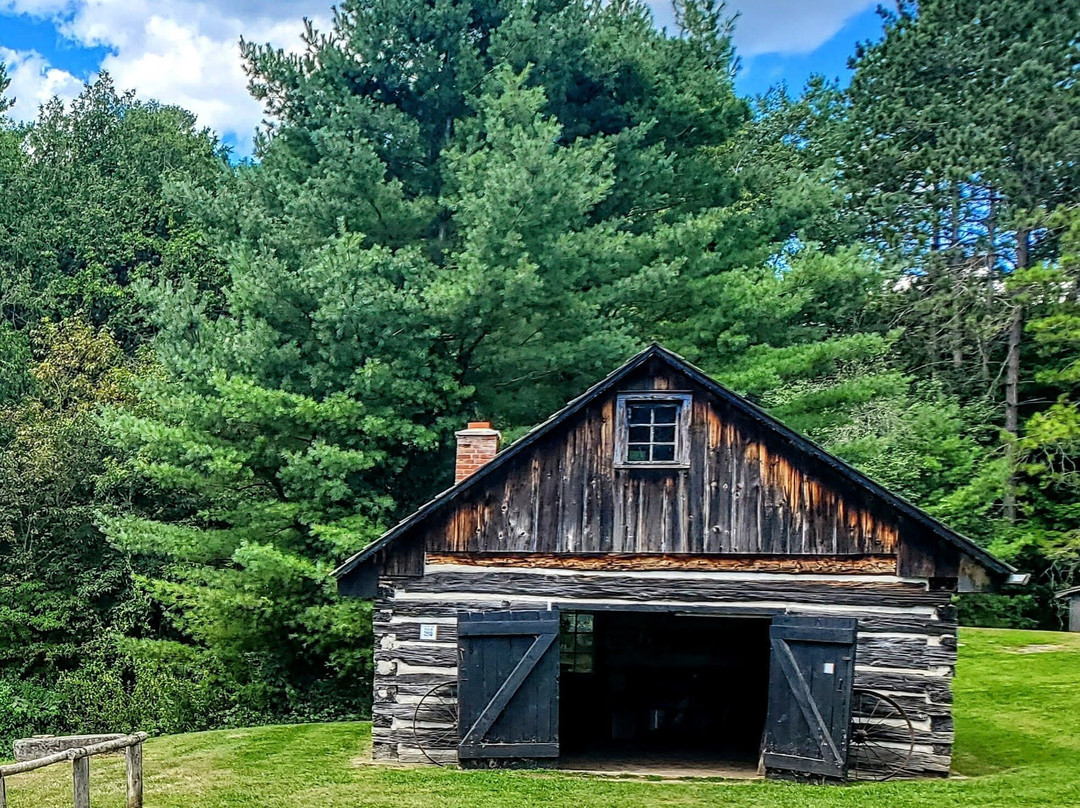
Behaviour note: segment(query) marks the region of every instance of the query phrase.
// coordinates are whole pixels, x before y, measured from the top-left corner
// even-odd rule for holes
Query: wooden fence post
[[[73,772],[73,784],[74,808],[90,808],[90,761],[89,756],[77,757],[72,760]]]
[[[74,808],[90,808],[90,757],[126,749],[126,764],[127,808],[143,808],[143,784],[142,745],[148,736],[142,731],[133,735],[116,737],[109,740],[83,747],[74,747],[36,758],[8,764],[0,764],[0,808],[7,808],[6,789],[6,778],[59,763],[71,761],[73,786]]]
[[[143,786],[142,743],[140,742],[126,748],[126,767],[127,799],[126,808],[143,808]],[[1,803],[0,808],[6,808]]]

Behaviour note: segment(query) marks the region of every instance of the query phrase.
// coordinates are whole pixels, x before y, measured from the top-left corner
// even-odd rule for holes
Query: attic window
[[[617,467],[687,467],[689,450],[687,435],[691,397],[687,394],[659,393],[622,394],[617,398],[615,460]]]

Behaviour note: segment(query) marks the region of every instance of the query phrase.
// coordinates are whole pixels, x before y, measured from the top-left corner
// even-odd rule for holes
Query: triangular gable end
[[[560,410],[470,477],[439,495],[334,571],[344,592],[370,591],[378,566],[385,575],[423,567],[424,549],[483,552],[495,549],[594,553],[661,552],[703,554],[759,552],[766,554],[896,554],[901,575],[934,579],[947,587],[959,580],[961,589],[980,590],[1020,581],[1013,568],[716,382],[674,353],[654,344]],[[588,500],[600,481],[614,476],[600,443],[610,443],[615,397],[655,385],[685,389],[694,396],[694,426],[702,448],[681,479],[669,474],[658,488],[655,473],[641,472],[639,488]],[[540,455],[562,445],[563,458],[592,457],[593,467],[580,470],[581,482],[567,498],[585,514],[577,523],[529,523],[525,505],[533,503],[539,520],[562,495],[534,478],[567,477],[573,464],[565,459],[563,472],[537,472]],[[626,496],[640,509],[652,507],[642,500],[659,489],[654,509],[670,528],[664,536],[651,535],[653,546],[643,548],[627,537]],[[497,497],[510,521],[501,525],[491,503]],[[676,514],[671,503],[688,501],[699,510]],[[746,480],[723,479],[748,468]],[[531,484],[514,485],[530,473]],[[491,534],[486,545],[482,539],[485,529]]]

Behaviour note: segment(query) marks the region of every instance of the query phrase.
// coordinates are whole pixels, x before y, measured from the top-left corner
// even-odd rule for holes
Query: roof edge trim
[[[735,408],[762,424],[791,444],[795,450],[807,453],[826,466],[872,493],[905,516],[975,560],[992,572],[1007,577],[1014,584],[1018,571],[900,496],[886,489],[849,464],[788,427],[753,403],[729,390],[683,358],[655,342],[620,367],[582,393],[510,446],[497,454],[495,458],[469,477],[439,494],[366,547],[342,563],[332,574],[341,578],[383,549],[416,524],[454,498],[477,485],[519,453],[531,446],[555,428],[651,359],[659,358]]]

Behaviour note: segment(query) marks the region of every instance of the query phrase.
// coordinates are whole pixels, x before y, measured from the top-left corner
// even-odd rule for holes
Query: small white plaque
[[[425,641],[433,641],[437,639],[437,624],[421,624],[420,629],[420,640]]]
[[[831,675],[835,673],[835,664],[832,662],[826,662],[823,666],[823,673],[826,674]]]

